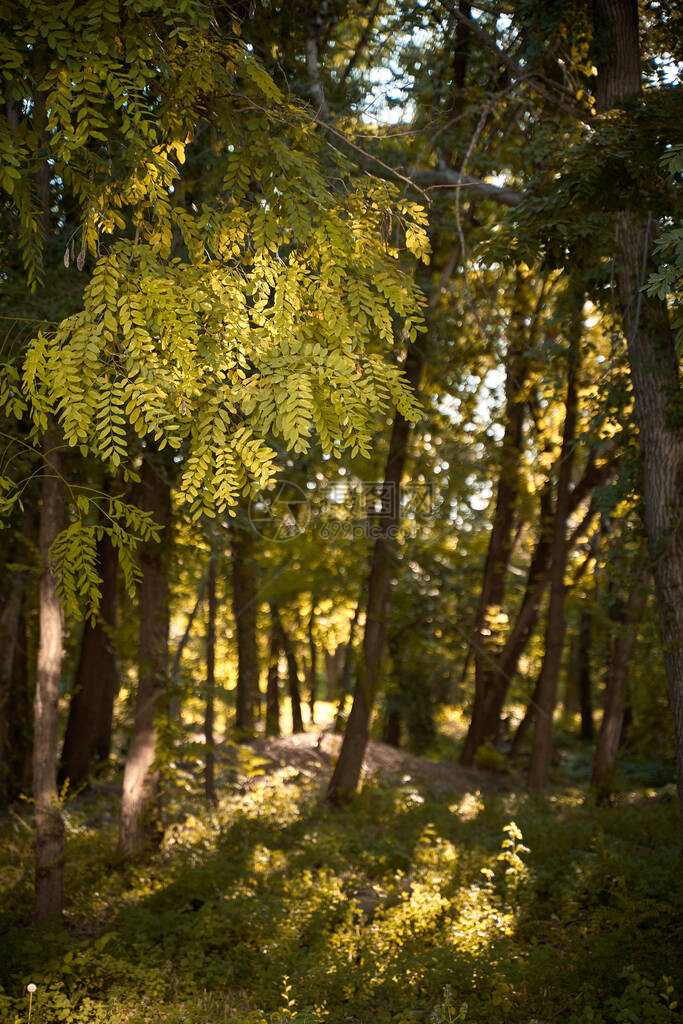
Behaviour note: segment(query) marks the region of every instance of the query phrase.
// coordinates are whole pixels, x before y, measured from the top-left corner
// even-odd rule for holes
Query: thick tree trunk
[[[565,633],[565,575],[568,551],[567,522],[570,510],[570,487],[575,445],[578,401],[577,377],[579,364],[582,323],[583,292],[572,297],[576,305],[571,311],[572,315],[565,419],[558,474],[556,506],[552,545],[550,593],[544,655],[539,681],[529,782],[532,791],[539,791],[547,786],[552,753],[552,728]]]
[[[215,772],[214,728],[215,668],[216,620],[217,597],[216,592],[216,554],[212,547],[209,558],[208,579],[208,605],[206,647],[206,696],[204,730],[206,752],[205,757],[204,789],[206,800],[216,803]]]
[[[170,489],[162,468],[156,465],[151,454],[147,453],[143,459],[141,489],[141,507],[152,514],[155,523],[162,528],[162,541],[146,543],[141,556],[141,577],[139,608],[138,687],[133,733],[125,765],[119,829],[119,852],[125,858],[137,857],[160,842],[163,834],[160,809],[160,774],[157,758],[156,716],[159,699],[166,689],[168,678],[169,588],[164,553],[164,536],[170,520]]]
[[[636,416],[639,427],[643,475],[645,524],[654,576],[660,628],[676,747],[680,824],[683,831],[683,530],[683,427],[681,423],[679,366],[665,302],[642,293],[649,271],[648,261],[654,236],[654,226],[647,210],[626,208],[615,216],[616,242],[616,276],[629,355]],[[641,76],[637,0],[594,0],[597,77],[596,100],[602,112],[641,92]]]
[[[279,611],[275,605],[271,603],[271,612],[280,646],[285,655],[288,673],[288,688],[290,700],[292,723],[292,732],[296,734],[304,731],[301,708],[300,684],[295,652],[289,636],[285,629],[280,616]]]
[[[101,602],[97,619],[93,626],[89,620],[85,624],[62,752],[59,778],[61,783],[68,779],[72,789],[86,782],[92,769],[108,759],[111,748],[111,737],[114,701],[118,686],[118,673],[114,642],[117,614],[118,554],[106,533],[98,544],[98,561],[101,580]]]
[[[265,732],[266,736],[279,736],[281,731],[280,726],[279,663],[281,649],[278,628],[271,609],[271,625],[269,645],[269,654],[266,699],[266,713]]]
[[[317,650],[314,636],[315,614],[315,606],[316,602],[315,595],[311,595],[311,610],[308,623],[307,632],[309,648],[310,666],[309,693],[309,698],[310,720],[313,725],[315,722],[315,706],[317,686]]]
[[[58,724],[58,702],[63,654],[63,633],[62,610],[49,560],[51,548],[62,527],[64,511],[64,486],[62,474],[61,431],[54,420],[50,418],[44,439],[44,469],[39,534],[41,569],[39,588],[39,636],[34,715],[33,790],[35,813],[35,915],[38,924],[53,914],[61,914],[62,902],[64,843],[64,828],[57,788]]]
[[[378,520],[379,535],[375,543],[368,584],[365,626],[362,655],[359,661],[354,697],[341,748],[328,789],[328,799],[335,804],[350,798],[357,788],[369,735],[370,719],[376,694],[377,679],[385,645],[387,624],[391,595],[391,577],[394,566],[396,536],[399,520],[400,487],[404,470],[411,426],[397,410],[394,420],[382,491],[382,510]],[[422,356],[418,348],[412,346],[408,351],[405,363],[405,375],[410,388],[417,390],[422,368]]]
[[[603,714],[595,751],[591,784],[599,801],[607,799],[611,793],[615,766],[623,728],[625,708],[625,693],[629,669],[647,596],[645,580],[634,585],[627,602],[616,602],[611,609],[612,630],[610,640],[610,655],[607,670]]]
[[[496,620],[502,609],[513,538],[513,518],[519,487],[526,403],[525,388],[529,367],[528,340],[519,329],[507,358],[505,428],[500,450],[500,467],[496,500],[483,576],[482,586],[471,644],[474,654],[475,676],[475,691],[470,724],[460,759],[462,764],[470,766],[481,743],[490,737],[491,730],[496,728],[496,723],[487,713],[487,706],[496,683],[497,670],[494,658],[501,627]]]
[[[232,532],[231,546],[233,581],[233,610],[236,628],[238,652],[238,669],[235,724],[239,732],[250,736],[254,730],[254,705],[259,685],[259,665],[256,629],[258,608],[258,585],[254,552],[254,535],[249,529],[234,525]]]
[[[593,740],[594,732],[592,697],[592,686],[590,656],[591,634],[591,611],[583,610],[580,618],[578,648],[578,681],[580,714],[581,720],[580,739],[588,741]]]

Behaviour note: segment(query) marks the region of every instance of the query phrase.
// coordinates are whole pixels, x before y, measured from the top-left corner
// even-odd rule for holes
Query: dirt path
[[[408,784],[412,782],[423,786],[436,795],[450,793],[468,793],[480,790],[510,790],[513,786],[511,777],[475,768],[465,768],[454,762],[433,762],[377,741],[368,743],[364,767],[364,775],[376,775],[390,784]],[[325,785],[330,776],[333,760],[337,756],[342,737],[326,732],[307,732],[300,734],[257,740],[250,744],[255,753],[272,763],[272,770],[287,766],[295,767],[303,774]]]

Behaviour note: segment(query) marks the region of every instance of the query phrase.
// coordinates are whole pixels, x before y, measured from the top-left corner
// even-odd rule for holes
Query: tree
[[[683,536],[680,526],[683,516],[683,425],[681,421],[679,367],[666,304],[661,298],[644,291],[655,235],[656,218],[650,210],[626,201],[613,218],[616,240],[616,273],[624,330],[627,342],[642,457],[645,526],[653,569],[663,650],[675,737],[681,829],[683,829],[683,599]],[[597,110],[605,112],[637,100],[641,94],[641,77],[638,12],[635,0],[597,0],[594,9],[598,72],[596,94]]]
[[[169,592],[167,566],[168,540],[166,536],[163,540],[151,540],[144,546],[141,557],[141,577],[139,611],[138,684],[133,729],[124,773],[119,826],[119,853],[126,858],[137,857],[161,842],[163,834],[160,812],[160,771],[156,724],[159,700],[167,689],[168,671]],[[163,463],[155,453],[151,451],[145,454],[142,465],[140,504],[163,531],[170,523],[171,504],[170,490]]]
[[[565,634],[565,576],[568,550],[567,535],[567,522],[570,504],[570,488],[576,436],[580,359],[584,298],[583,287],[572,283],[570,335],[567,362],[567,392],[565,406],[565,419],[559,463],[557,471],[557,494],[551,553],[550,596],[543,663],[539,680],[536,701],[536,713],[529,781],[532,790],[539,791],[547,785],[552,751],[552,731],[560,667]]]
[[[118,554],[106,533],[97,544],[97,570],[101,579],[101,599],[98,614],[94,623],[89,619],[85,622],[61,757],[59,776],[61,783],[68,779],[71,787],[79,787],[86,782],[93,768],[107,760],[110,754],[113,707],[118,685],[118,668],[114,644],[117,619]]]
[[[33,788],[35,806],[36,854],[35,877],[35,914],[38,924],[61,912],[63,879],[64,829],[56,778],[58,739],[58,705],[63,649],[62,613],[51,556],[53,546],[62,527],[64,508],[63,462],[61,452],[62,440],[60,431],[54,420],[50,420],[44,438],[44,468],[39,540],[41,567],[39,590],[39,640],[34,707]]]

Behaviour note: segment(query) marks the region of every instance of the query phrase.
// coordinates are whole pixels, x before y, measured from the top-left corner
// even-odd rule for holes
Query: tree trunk
[[[397,707],[388,706],[385,713],[382,732],[382,741],[396,748],[400,748],[401,724],[401,714]]]
[[[369,735],[370,719],[376,694],[377,678],[385,645],[387,621],[391,598],[391,577],[394,566],[396,537],[400,510],[400,487],[404,471],[411,424],[396,410],[393,426],[382,491],[382,510],[379,517],[379,534],[374,547],[368,584],[365,627],[362,654],[358,664],[358,673],[352,706],[339,754],[328,789],[327,798],[335,804],[350,798],[357,788]],[[408,385],[416,392],[421,374],[423,361],[420,350],[414,345],[408,349],[404,368]]]
[[[290,699],[292,723],[292,732],[296,734],[304,731],[301,708],[300,684],[295,652],[289,636],[285,630],[277,607],[271,603],[271,612],[279,641],[280,646],[285,655],[288,671],[288,687]]]
[[[160,774],[157,758],[156,715],[159,698],[166,689],[168,678],[169,589],[164,553],[164,538],[158,542],[147,542],[141,554],[141,578],[139,607],[138,688],[133,732],[125,766],[119,828],[119,851],[123,857],[131,858],[160,843],[163,833],[160,810]],[[155,464],[153,455],[149,452],[143,457],[141,488],[141,507],[152,514],[155,523],[166,533],[170,518],[170,489],[161,467]]]
[[[581,723],[580,738],[587,741],[593,740],[594,730],[592,700],[592,687],[590,657],[591,631],[591,612],[584,609],[580,616],[578,651],[578,670],[579,696]]]
[[[552,751],[552,728],[565,633],[565,574],[568,554],[567,523],[570,510],[570,487],[575,445],[578,402],[577,379],[580,356],[583,302],[583,291],[571,296],[576,308],[571,309],[570,342],[565,420],[558,473],[556,507],[552,542],[550,594],[544,656],[538,686],[538,692],[529,780],[530,789],[537,792],[547,787]]]
[[[610,640],[610,654],[605,687],[603,714],[595,751],[591,784],[599,802],[609,798],[612,790],[613,776],[623,728],[625,708],[625,692],[629,669],[647,596],[645,580],[635,583],[626,603],[617,601],[609,612],[613,624]]]
[[[339,701],[334,726],[335,734],[343,731],[346,700],[350,689],[351,674],[354,652],[354,641],[360,613],[360,598],[356,605],[349,629],[349,637],[344,649],[344,653],[339,685]]]
[[[118,686],[118,673],[114,642],[117,614],[118,553],[106,533],[97,545],[98,563],[102,583],[100,608],[94,625],[88,620],[85,624],[62,752],[59,778],[61,783],[68,779],[72,789],[84,784],[95,765],[108,759],[110,753],[114,701]]]
[[[514,763],[518,760],[521,750],[522,745],[530,727],[535,721],[537,709],[537,702],[539,694],[539,680],[537,679],[532,695],[528,702],[523,718],[519,723],[513,737],[510,748],[509,754],[510,760]]]
[[[24,602],[20,613],[13,645],[13,661],[7,707],[12,709],[8,724],[5,764],[5,798],[8,804],[13,802],[32,790],[33,731],[33,718],[32,709],[34,698],[29,675],[29,641],[26,614],[26,595],[24,595]]]
[[[254,704],[259,684],[259,665],[257,639],[258,587],[254,551],[254,535],[249,529],[234,525],[232,531],[231,547],[233,578],[233,609],[237,635],[238,657],[238,669],[235,724],[239,732],[248,735],[254,734]]]
[[[315,707],[317,684],[317,650],[314,636],[315,614],[315,595],[311,595],[311,610],[308,623],[307,631],[309,647],[310,664],[309,697],[310,720],[313,725],[315,722]]]
[[[490,691],[496,684],[495,650],[501,626],[495,621],[502,609],[513,538],[513,516],[519,488],[521,458],[523,449],[523,430],[526,406],[525,387],[529,371],[528,342],[520,324],[508,355],[506,386],[505,428],[500,450],[500,467],[495,508],[492,522],[480,596],[471,643],[474,654],[475,676],[475,690],[471,719],[460,760],[463,765],[472,765],[478,748],[496,726],[487,714],[487,703],[490,699]],[[521,287],[518,274],[517,288]]]
[[[206,648],[206,696],[204,729],[206,753],[205,758],[205,765],[204,786],[206,799],[211,802],[216,803],[215,774],[214,726],[215,670],[216,618],[216,554],[212,543],[212,549],[209,557],[208,580],[208,606]]]
[[[15,666],[23,599],[23,578],[15,577],[11,590],[0,615],[0,808],[6,807],[10,799],[11,783],[10,758],[11,754],[10,731],[10,710],[13,719],[17,714],[17,709],[11,706],[11,692]]]
[[[484,716],[485,726],[483,738],[498,739],[502,713],[508,689],[517,673],[519,662],[536,628],[544,595],[550,580],[550,560],[554,521],[551,484],[547,484],[540,493],[539,534],[529,567],[525,589],[520,608],[497,661],[492,685],[489,690]],[[575,511],[593,487],[604,481],[609,474],[612,464],[606,463],[600,467],[591,466],[571,492],[570,503],[570,513]],[[597,512],[596,506],[592,503],[580,522],[573,530],[568,543],[569,551],[586,531]]]
[[[58,703],[63,653],[63,633],[62,610],[56,587],[56,579],[50,567],[50,550],[62,527],[64,511],[64,484],[62,474],[61,431],[54,419],[50,418],[44,439],[44,470],[39,535],[41,569],[39,587],[39,641],[34,709],[33,792],[35,811],[35,918],[39,924],[52,915],[61,913],[62,903],[64,844],[64,828],[57,788],[58,724]]]
[[[190,639],[195,619],[202,604],[208,575],[204,573],[200,579],[195,603],[188,616],[184,632],[178,644],[172,663],[169,676],[169,692],[170,696],[167,705],[167,722],[174,723],[182,730],[182,708],[180,696],[180,672],[183,653]]]
[[[265,732],[266,736],[280,736],[280,724],[279,672],[279,662],[281,646],[277,625],[271,610],[271,626],[269,646],[269,656],[266,699],[266,713]]]
[[[659,621],[676,748],[680,823],[683,832],[683,531],[683,430],[680,411],[680,387],[678,361],[665,302],[642,292],[649,273],[648,261],[654,236],[652,219],[646,210],[625,208],[615,216],[616,242],[616,276],[630,365],[636,416],[639,427],[643,477],[645,524],[654,577]],[[596,95],[599,111],[604,111],[641,92],[641,77],[637,3],[633,0],[594,0],[598,71]]]

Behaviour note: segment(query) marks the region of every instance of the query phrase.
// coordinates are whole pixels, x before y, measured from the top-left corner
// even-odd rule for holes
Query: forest
[[[679,373],[683,331],[683,9],[671,0],[0,0],[0,835],[0,1024],[672,1024],[683,1019],[683,395]]]

